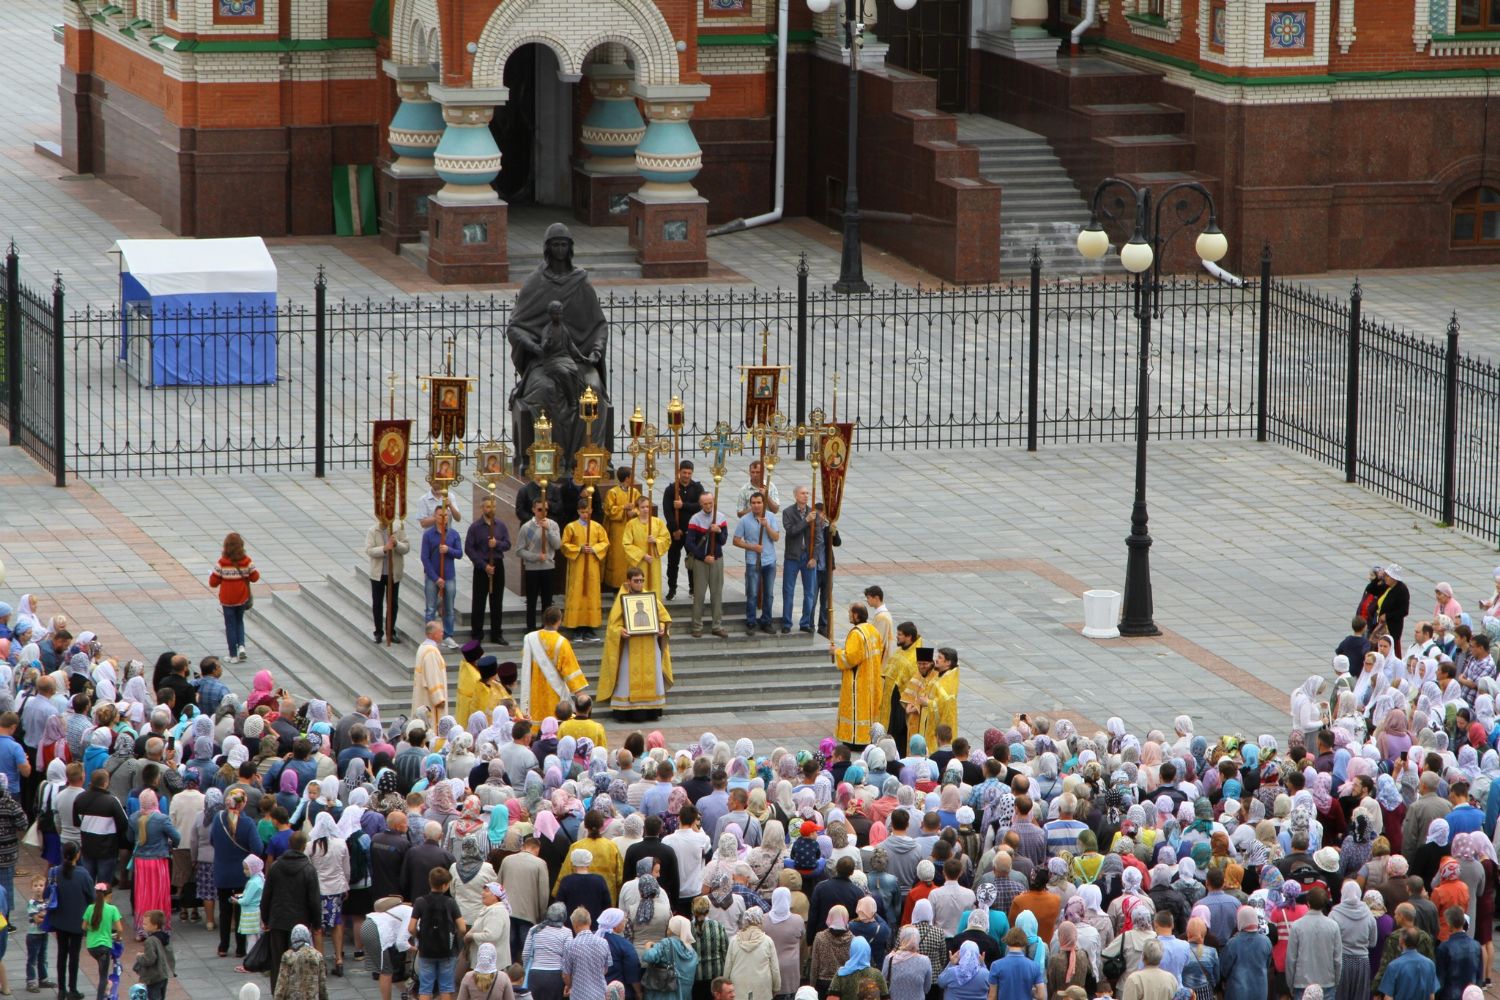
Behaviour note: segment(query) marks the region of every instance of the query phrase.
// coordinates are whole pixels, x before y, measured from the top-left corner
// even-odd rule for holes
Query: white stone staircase
[[[1103,274],[1107,265],[1081,257],[1076,250],[1077,232],[1090,218],[1086,201],[1044,137],[985,115],[959,114],[959,140],[980,150],[980,175],[1001,186],[1001,277],[1016,281],[1028,273],[1033,246],[1040,248],[1044,276],[1063,274]]]

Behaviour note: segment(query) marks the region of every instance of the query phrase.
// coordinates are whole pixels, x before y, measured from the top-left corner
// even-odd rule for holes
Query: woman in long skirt
[[[1329,914],[1340,929],[1342,941],[1342,960],[1336,1000],[1369,1000],[1371,991],[1370,980],[1370,951],[1378,939],[1375,916],[1364,902],[1357,881],[1348,878],[1343,884],[1340,901]]]
[[[181,842],[181,836],[167,816],[159,811],[157,794],[149,788],[140,792],[139,811],[129,827],[130,836],[134,843],[133,858],[133,910],[137,938],[143,941],[146,933],[142,915],[152,910],[162,910],[166,923],[163,929],[170,931],[171,911],[170,851]]]

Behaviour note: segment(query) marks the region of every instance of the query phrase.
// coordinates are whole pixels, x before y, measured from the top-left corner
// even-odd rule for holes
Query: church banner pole
[[[827,610],[827,622],[829,634],[829,641],[833,642],[834,624],[833,608],[834,604],[834,562],[832,549],[833,545],[833,534],[836,529],[836,524],[830,517],[825,528],[827,577],[828,581]],[[833,383],[830,416],[830,424],[837,424],[838,389],[839,373],[835,371],[832,376]]]

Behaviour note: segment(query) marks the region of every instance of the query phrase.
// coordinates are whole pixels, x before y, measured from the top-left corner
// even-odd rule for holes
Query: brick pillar
[[[386,61],[385,72],[396,80],[400,103],[388,129],[389,144],[396,157],[392,162],[383,164],[379,180],[380,236],[382,244],[393,252],[399,252],[400,244],[418,242],[428,225],[428,199],[443,185],[434,168],[433,157],[445,129],[441,108],[429,97],[428,84],[436,80],[436,72],[430,67],[401,66]]]
[[[645,183],[630,197],[629,241],[636,250],[643,278],[701,277],[707,274],[707,202],[690,183],[701,169],[703,156],[689,124],[694,105],[708,98],[709,86],[702,84],[638,85],[637,91],[644,99],[648,124],[645,135],[637,146],[634,161]]]
[[[501,154],[488,128],[496,105],[508,100],[506,88],[478,89],[444,87],[430,84],[429,94],[441,104],[445,129],[434,154],[434,168],[444,186],[429,199],[428,273],[442,283],[499,283],[508,279],[507,207],[492,186],[500,171]]]
[[[581,125],[581,141],[589,155],[574,167],[573,201],[576,219],[593,226],[626,225],[628,220],[629,196],[641,186],[641,179],[634,157],[636,147],[647,130],[630,89],[635,73],[628,66],[596,62],[585,71],[592,95],[592,103]]]

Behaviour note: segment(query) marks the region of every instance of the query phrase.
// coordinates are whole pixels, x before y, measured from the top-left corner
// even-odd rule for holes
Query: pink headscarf
[[[665,740],[663,734],[659,731],[653,731],[646,736],[646,745],[647,749],[665,748]]]
[[[542,721],[540,728],[541,737],[552,737],[557,735],[559,723],[555,716],[549,716]]]
[[[159,812],[159,799],[157,793],[148,788],[142,791],[139,795],[139,813],[146,815]]]
[[[877,821],[871,825],[868,835],[869,844],[873,847],[882,843],[887,838],[888,834],[887,828],[885,824]]]
[[[247,709],[251,711],[264,704],[274,710],[279,707],[276,697],[273,691],[273,679],[269,670],[261,670],[254,675],[252,693],[247,703]]]
[[[549,841],[554,840],[560,829],[560,824],[555,815],[551,812],[544,809],[539,811],[534,823],[534,829],[535,833]]]

